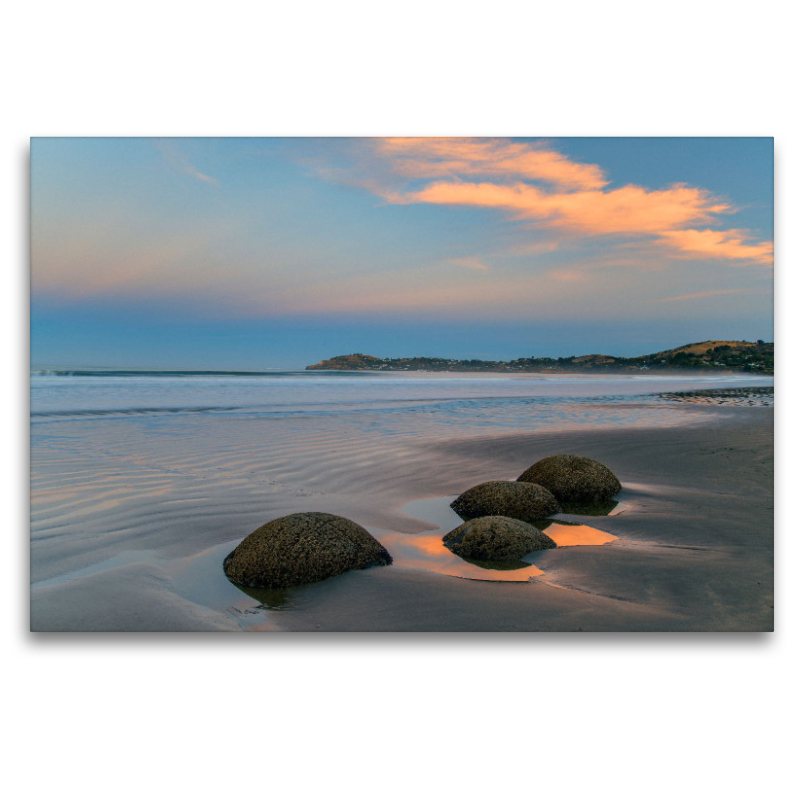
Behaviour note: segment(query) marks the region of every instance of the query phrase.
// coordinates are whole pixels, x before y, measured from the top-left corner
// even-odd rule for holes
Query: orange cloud
[[[709,255],[719,257],[752,261],[771,265],[774,257],[774,246],[772,242],[763,242],[749,245],[746,241],[749,237],[746,231],[735,229],[724,231],[685,229],[663,232],[661,241],[691,255]]]
[[[698,225],[714,225],[720,215],[734,213],[737,209],[703,189],[678,183],[656,191],[630,184],[609,190],[606,175],[598,165],[575,162],[550,147],[501,139],[392,138],[371,140],[373,154],[393,178],[364,185],[392,205],[420,203],[491,208],[505,212],[513,219],[575,239],[608,235],[623,236],[665,244],[682,255],[693,254],[709,258],[742,260],[766,264],[772,262],[772,242],[748,243],[749,233],[742,230],[717,231],[696,229]],[[398,177],[405,182],[405,188],[398,187]]]
[[[539,187],[527,184],[502,185],[493,183],[439,182],[397,198],[400,202],[479,206],[498,208],[508,211],[517,219],[543,220],[554,226],[576,230],[592,235],[613,234],[657,234],[692,222],[713,220],[713,215],[730,211],[731,207],[714,199],[704,190],[678,185],[659,191],[651,191],[632,185],[610,191],[548,192]]]
[[[379,155],[393,160],[392,169],[400,175],[412,178],[432,178],[446,176],[493,176],[543,181],[567,189],[598,189],[608,184],[603,171],[598,165],[574,162],[559,152],[540,145],[496,139],[434,138],[386,138],[376,140],[376,149]]]

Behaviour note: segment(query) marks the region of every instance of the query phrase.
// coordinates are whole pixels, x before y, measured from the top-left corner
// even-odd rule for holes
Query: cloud
[[[698,221],[712,221],[713,215],[732,211],[730,206],[715,200],[704,190],[678,185],[659,191],[651,191],[632,185],[609,191],[551,192],[530,184],[503,185],[494,183],[439,182],[403,196],[401,202],[480,206],[504,209],[516,219],[545,221],[549,227],[563,228],[590,235],[617,234],[656,234]]]
[[[766,290],[757,290],[741,288],[735,288],[733,289],[723,289],[692,293],[678,296],[657,299],[653,301],[658,303],[682,301],[706,298],[713,296],[746,293],[767,293]]]
[[[448,259],[448,263],[474,270],[487,271],[491,268],[477,257],[467,257],[465,258],[456,258]]]
[[[412,178],[429,178],[445,176],[495,176],[508,179],[512,177],[541,181],[568,189],[599,189],[608,183],[602,169],[597,165],[574,162],[559,152],[543,145],[495,139],[435,138],[388,138],[376,140],[376,151],[380,156],[393,160],[394,172]]]
[[[688,256],[705,255],[750,261],[771,265],[774,257],[774,246],[772,242],[762,242],[755,244],[748,244],[749,235],[747,231],[736,229],[724,231],[685,229],[664,232],[660,241],[685,252]]]
[[[679,255],[764,264],[772,264],[772,242],[750,243],[754,236],[744,229],[712,230],[722,216],[736,213],[735,206],[702,188],[678,183],[657,190],[631,184],[612,188],[601,166],[574,161],[548,145],[500,139],[392,138],[369,140],[360,146],[360,162],[351,173],[350,182],[383,198],[387,203],[400,205],[419,204],[478,207],[503,211],[509,218],[560,240],[615,236],[668,248]]]
[[[201,172],[191,163],[186,155],[178,149],[177,145],[171,140],[157,140],[156,146],[169,166],[178,171],[202,181],[217,185],[218,181],[214,178],[207,175]]]

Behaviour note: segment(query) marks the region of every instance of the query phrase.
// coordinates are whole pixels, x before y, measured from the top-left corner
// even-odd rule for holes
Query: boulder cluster
[[[468,560],[503,562],[517,561],[529,552],[556,547],[556,543],[536,526],[544,526],[546,518],[572,505],[584,503],[606,504],[622,487],[609,468],[596,461],[577,455],[561,454],[537,461],[515,481],[489,481],[470,488],[453,501],[451,506],[466,522],[443,536],[443,544],[457,555]],[[228,579],[242,586],[279,589],[321,581],[350,570],[392,564],[392,556],[367,530],[349,519],[323,512],[303,512],[270,521],[246,537],[224,560],[223,569]]]
[[[530,467],[515,481],[490,481],[472,487],[455,499],[450,507],[467,522],[442,537],[445,546],[460,557],[490,561],[519,559],[527,553],[556,546],[555,542],[536,526],[544,527],[545,518],[562,511],[588,505],[602,506],[621,490],[621,484],[611,470],[597,461],[578,455],[560,454],[541,459]]]

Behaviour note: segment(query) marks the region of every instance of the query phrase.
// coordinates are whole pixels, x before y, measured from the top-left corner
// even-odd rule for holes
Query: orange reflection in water
[[[546,575],[542,569],[525,561],[537,557],[539,553],[525,555],[524,560],[500,564],[496,562],[471,562],[458,557],[445,547],[442,537],[447,531],[461,524],[462,520],[448,506],[454,497],[442,497],[415,501],[404,506],[401,511],[437,527],[437,532],[415,535],[371,530],[390,552],[396,565],[435,572],[440,574],[478,580],[513,582],[523,582]],[[555,541],[558,547],[567,547],[584,545],[599,546],[615,541],[618,537],[590,526],[548,519],[537,525]],[[552,553],[557,551],[549,550],[541,552]],[[616,507],[612,513],[617,513]]]
[[[433,535],[414,535],[395,533],[387,533],[378,536],[381,542],[393,556],[395,566],[423,569],[441,574],[477,580],[516,582],[525,582],[530,578],[544,574],[543,570],[531,564],[517,569],[486,569],[468,562],[453,554],[444,546],[441,533]]]
[[[554,522],[546,527],[546,534],[555,541],[558,547],[563,547],[583,545],[602,545],[618,539],[618,537],[592,527],[584,525],[570,525]]]

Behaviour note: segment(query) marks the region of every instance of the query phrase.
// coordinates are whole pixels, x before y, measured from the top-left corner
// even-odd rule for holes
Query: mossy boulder
[[[378,541],[362,527],[349,519],[322,512],[305,512],[294,514],[270,521],[249,535],[226,557],[223,566],[226,576],[232,581],[243,586],[276,589],[317,582],[353,569],[361,569],[375,565],[392,564],[392,557]]]
[[[505,516],[529,522],[532,522],[562,511],[556,499],[547,489],[537,485],[512,481],[490,481],[478,485],[466,491],[451,503],[451,507],[460,516],[465,519],[489,516]]]
[[[563,504],[589,504],[607,501],[622,489],[620,482],[609,468],[597,461],[583,456],[568,454],[559,454],[542,459],[531,466],[518,478],[518,482],[536,484],[545,487]]]
[[[468,521],[442,537],[444,544],[454,553],[463,558],[485,561],[513,561],[522,558],[525,554],[538,550],[555,548],[556,544],[552,539],[537,528],[520,520],[504,516],[487,516]]]

